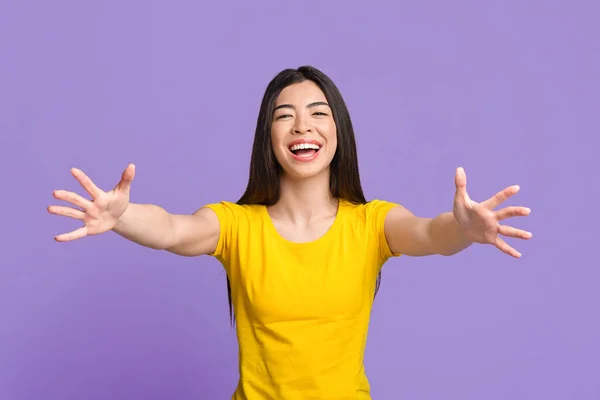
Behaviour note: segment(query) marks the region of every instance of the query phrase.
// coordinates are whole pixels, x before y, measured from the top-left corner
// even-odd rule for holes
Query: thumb
[[[463,168],[461,167],[457,167],[455,178],[456,194],[461,196],[465,196],[467,195],[466,188],[467,181],[466,174]]]
[[[129,164],[123,173],[121,179],[117,185],[116,184],[115,190],[123,193],[129,195],[130,191],[131,184],[135,175],[135,164]]]

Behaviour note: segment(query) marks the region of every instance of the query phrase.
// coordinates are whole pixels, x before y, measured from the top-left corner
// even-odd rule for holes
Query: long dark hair
[[[258,204],[267,206],[274,205],[279,198],[281,167],[275,157],[271,141],[271,125],[276,99],[284,88],[308,80],[314,82],[323,92],[329,104],[337,130],[337,149],[330,166],[330,190],[333,197],[340,198],[355,204],[363,204],[367,202],[363,193],[359,173],[357,151],[355,137],[351,120],[347,107],[339,90],[330,78],[318,69],[310,66],[303,66],[297,69],[285,69],[275,76],[268,85],[262,100],[257,121],[251,157],[249,178],[246,190],[237,203],[241,205],[251,205]],[[230,281],[227,277],[227,286],[230,318],[232,325],[234,322]],[[381,278],[381,271],[377,277],[375,293],[379,290]]]

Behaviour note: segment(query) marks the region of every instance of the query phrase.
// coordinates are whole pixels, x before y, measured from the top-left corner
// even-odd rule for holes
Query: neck
[[[281,217],[300,223],[305,222],[305,223],[333,214],[337,213],[337,199],[332,197],[330,189],[330,178],[329,171],[324,171],[323,173],[307,179],[293,179],[282,174],[280,184],[280,196],[278,201],[271,209]]]

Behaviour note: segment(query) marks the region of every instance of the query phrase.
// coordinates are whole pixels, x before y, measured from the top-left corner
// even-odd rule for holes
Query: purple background
[[[172,212],[189,213],[205,203],[237,199],[245,187],[251,145],[260,99],[269,80],[281,69],[310,63],[323,70],[337,82],[350,108],[358,138],[361,172],[367,197],[398,201],[419,215],[432,217],[452,208],[455,167],[466,167],[471,197],[481,201],[510,184],[521,184],[522,192],[508,203],[531,206],[533,215],[514,224],[534,232],[533,241],[516,243],[524,258],[517,261],[489,246],[474,246],[454,257],[401,258],[388,262],[373,313],[366,362],[374,399],[449,400],[600,400],[600,352],[598,230],[597,142],[600,82],[598,2],[518,1],[426,1],[401,4],[330,2],[211,3],[186,1],[12,1],[0,5],[0,160],[2,221],[0,267],[0,400],[227,399],[237,383],[237,351],[235,334],[228,326],[224,271],[210,257],[184,258],[139,247],[111,233],[66,244],[55,243],[52,236],[77,228],[79,222],[48,215],[45,206],[54,203],[50,191],[61,188],[83,192],[69,174],[69,167],[83,168],[101,188],[112,188],[129,161],[138,165],[131,200],[158,204]]]

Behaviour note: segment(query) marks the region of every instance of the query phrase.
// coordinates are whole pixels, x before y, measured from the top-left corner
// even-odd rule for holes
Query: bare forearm
[[[463,229],[456,220],[452,212],[441,214],[429,222],[429,233],[432,245],[435,253],[438,254],[447,256],[455,254],[463,250],[472,244],[472,243],[466,236]]]
[[[174,237],[173,216],[159,206],[148,204],[136,204],[130,203],[125,212],[119,220],[113,231],[123,237],[140,245],[155,249],[163,250],[169,247],[173,244]]]

